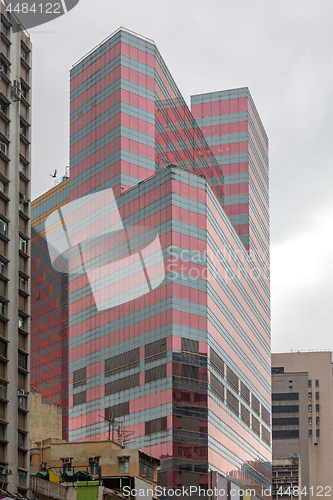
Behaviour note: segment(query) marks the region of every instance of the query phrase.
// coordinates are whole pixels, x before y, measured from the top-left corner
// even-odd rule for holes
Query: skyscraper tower
[[[68,272],[69,440],[107,439],[109,417],[117,419],[128,445],[142,448],[161,459],[160,485],[211,487],[211,471],[215,471],[237,485],[254,488],[259,495],[271,484],[270,405],[270,305],[267,254],[250,250],[257,247],[257,239],[250,237],[242,241],[237,221],[224,208],[232,204],[228,190],[231,183],[222,160],[214,156],[214,145],[209,145],[202,130],[191,113],[155,45],[151,40],[120,28],[74,65],[71,72],[71,124],[69,197],[64,201],[50,195],[39,231],[49,247],[51,266],[58,272]],[[250,193],[252,178],[247,166],[247,174],[235,181],[248,195],[247,225],[254,231],[261,220],[252,216],[253,208]],[[268,153],[264,129],[251,145],[254,156],[261,147]],[[242,108],[243,102],[235,90],[229,106]],[[268,174],[267,160],[261,167]],[[250,142],[252,128],[244,140]],[[35,206],[43,207],[41,198]]]
[[[0,225],[0,370],[0,479],[10,492],[26,494],[29,484],[28,478],[29,462],[29,431],[28,395],[30,383],[29,377],[30,323],[30,301],[29,297],[30,253],[30,145],[31,51],[31,44],[29,36],[22,26],[18,29],[12,29],[18,23],[1,2],[0,41]]]

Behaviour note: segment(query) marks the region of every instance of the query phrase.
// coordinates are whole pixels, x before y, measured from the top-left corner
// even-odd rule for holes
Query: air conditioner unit
[[[70,464],[71,463],[71,459],[70,458],[66,458],[64,459],[63,460],[63,464]]]
[[[120,456],[119,458],[118,456],[119,463],[122,463],[127,461],[127,457]]]
[[[3,474],[6,475],[12,475],[12,470],[10,469],[4,469]]]
[[[20,100],[21,96],[21,85],[20,81],[16,80],[14,80],[12,90],[12,94],[15,101]]]
[[[18,389],[18,396],[26,396],[28,395],[27,391],[26,391],[22,389]]]
[[[89,457],[89,463],[97,463],[98,465],[99,461],[99,457]]]
[[[47,463],[43,462],[41,463],[40,464],[40,468],[41,470],[45,470],[47,467]]]

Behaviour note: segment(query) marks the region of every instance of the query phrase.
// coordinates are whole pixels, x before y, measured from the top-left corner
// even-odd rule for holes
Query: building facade
[[[332,489],[332,430],[333,409],[332,402],[333,364],[331,351],[299,351],[288,353],[272,353],[272,412],[273,446],[273,473],[275,461],[282,459],[288,459],[292,456],[299,456],[300,480],[295,486],[299,486],[303,492],[301,497],[309,498],[327,493]]]
[[[45,236],[45,220],[57,207],[65,205],[69,200],[69,178],[65,175],[58,184],[43,195],[32,202],[31,207],[32,220],[31,229],[31,278],[32,282],[31,297],[32,323],[31,340],[31,390],[42,393],[44,401],[62,406],[62,431],[64,439],[68,439],[68,276],[64,273],[58,273],[52,265]]]
[[[183,99],[154,42],[121,28],[74,65],[71,72],[71,134],[69,200],[58,206],[55,200],[46,206],[43,223],[38,229],[46,240],[53,270],[68,273],[68,352],[69,392],[68,415],[70,441],[107,439],[109,420],[114,420],[122,440],[161,459],[160,485],[210,487],[210,471],[214,470],[242,486],[254,488],[259,495],[271,485],[270,410],[270,322],[269,281],[267,256],[249,229],[243,243],[239,236],[239,223],[225,212],[225,205],[247,205],[247,228],[260,225],[253,208],[260,203],[248,186],[245,203],[241,197],[231,201],[224,180],[223,161],[216,159],[201,129]],[[252,141],[244,177],[235,184],[249,183],[267,171],[267,164],[262,161],[265,135],[256,121],[256,142]],[[230,98],[231,109],[238,111],[229,119],[243,121],[244,92],[251,116],[249,91],[241,89]],[[229,155],[229,164],[240,163],[240,157]],[[240,131],[229,140],[241,140]],[[261,199],[262,210],[267,207]]]
[[[29,432],[28,394],[30,383],[29,378],[30,320],[29,278],[30,274],[30,151],[31,45],[29,34],[23,29],[13,29],[17,22],[14,16],[7,12],[5,6],[1,2],[0,39],[0,267],[0,349],[0,481],[11,492],[25,494],[28,488],[29,450]]]

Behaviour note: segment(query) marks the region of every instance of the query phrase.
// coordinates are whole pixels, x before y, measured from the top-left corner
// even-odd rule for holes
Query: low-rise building
[[[111,441],[66,442],[59,439],[47,439],[36,443],[31,452],[31,472],[47,471],[49,467],[58,473],[85,471],[89,472],[94,479],[98,479],[101,485],[115,492],[122,492],[124,487],[132,489],[137,488],[142,482],[142,486],[154,490],[157,485],[157,467],[161,461],[138,449],[125,449],[121,444]]]

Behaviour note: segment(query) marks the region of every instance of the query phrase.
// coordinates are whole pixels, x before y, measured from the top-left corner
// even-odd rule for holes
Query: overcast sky
[[[34,199],[54,185],[50,175],[56,168],[61,175],[68,163],[69,105],[69,70],[74,63],[121,25],[154,40],[186,101],[194,94],[247,86],[251,92],[270,140],[272,341],[273,351],[332,348],[333,248],[332,222],[333,218],[333,174],[331,154],[333,141],[333,57],[332,0],[205,0],[121,0],[81,0],[73,10],[56,20],[30,30],[33,48],[32,190]]]

